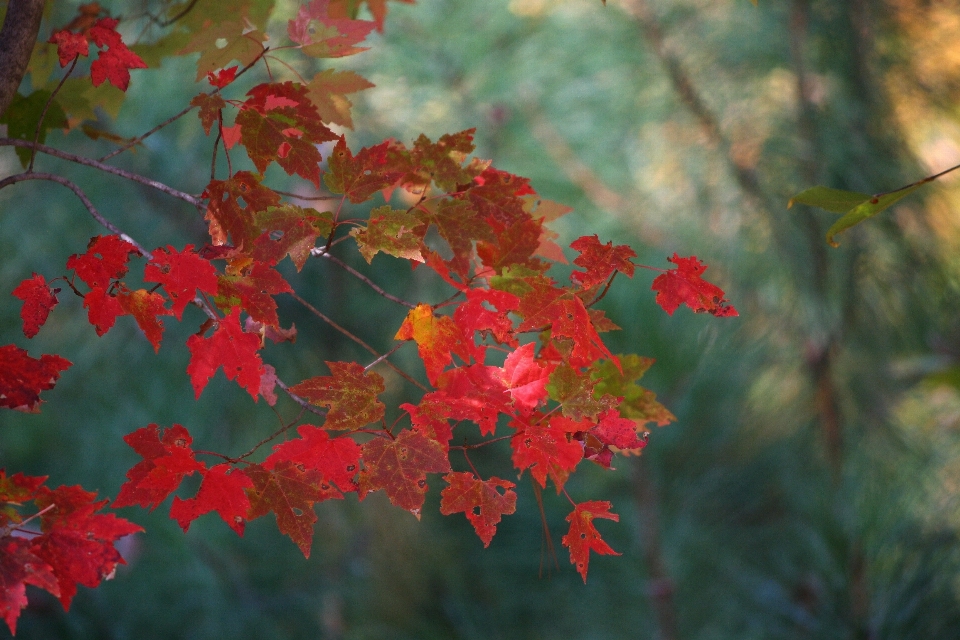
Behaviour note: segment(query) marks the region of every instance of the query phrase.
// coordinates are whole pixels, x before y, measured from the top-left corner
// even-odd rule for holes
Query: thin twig
[[[317,247],[311,250],[312,255],[325,257],[333,262],[366,284],[379,294],[389,300],[411,309],[415,309],[417,305],[398,298],[388,293],[371,280],[339,259],[330,254],[323,247]]]
[[[314,414],[322,417],[326,417],[326,413],[314,406],[303,398],[291,392],[288,386],[278,378],[276,378],[276,384],[293,400],[306,410]]]
[[[97,222],[115,234],[136,247],[141,254],[148,259],[152,259],[152,254],[135,240],[106,219],[100,214],[86,195],[75,183],[59,175],[40,172],[30,172],[10,176],[0,181],[0,190],[10,185],[29,180],[44,180],[58,183],[68,188],[74,192]]]
[[[27,172],[32,172],[36,155],[36,146],[39,142],[43,122],[49,108],[58,92],[59,92],[66,80],[74,70],[79,59],[79,54],[74,57],[70,67],[64,75],[46,102],[38,120],[33,141],[34,147],[31,151],[30,161],[27,168]]]
[[[94,168],[145,185],[182,200],[198,208],[202,208],[202,200],[190,194],[180,191],[160,182],[145,177],[92,159],[62,151],[42,144],[35,144],[28,141],[9,138],[0,138],[0,146],[13,146],[33,149],[66,160]]]
[[[295,193],[282,191],[278,190],[274,190],[275,193],[285,196],[300,200],[307,201],[334,200],[340,199],[343,197],[334,195],[326,196],[303,196]]]

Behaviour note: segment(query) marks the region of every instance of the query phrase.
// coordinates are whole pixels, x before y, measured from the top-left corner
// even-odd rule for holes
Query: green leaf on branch
[[[41,89],[32,93],[28,96],[15,95],[10,105],[0,118],[0,124],[7,124],[8,137],[33,142],[36,136],[37,142],[44,143],[48,131],[55,128],[67,128],[68,124],[65,113],[57,101],[51,102],[42,122],[40,122],[40,117],[45,106],[51,97],[51,92]],[[17,147],[16,152],[24,169],[28,166],[31,155],[31,150],[27,148]]]

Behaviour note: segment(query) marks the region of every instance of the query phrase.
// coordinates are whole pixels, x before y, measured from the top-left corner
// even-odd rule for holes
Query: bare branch
[[[341,260],[331,255],[324,248],[318,247],[311,250],[311,254],[321,256],[330,260],[369,286],[380,295],[394,302],[411,309],[417,308],[415,304],[408,302],[390,294],[377,285],[371,280]]]

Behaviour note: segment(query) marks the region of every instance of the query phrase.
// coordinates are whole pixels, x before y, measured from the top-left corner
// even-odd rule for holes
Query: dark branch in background
[[[311,254],[321,256],[330,260],[373,289],[375,292],[389,300],[411,309],[417,308],[415,304],[408,302],[390,294],[377,285],[373,281],[334,256],[327,252],[325,248],[318,247],[311,250]]]
[[[66,160],[101,170],[150,187],[182,200],[202,210],[201,199],[168,186],[162,183],[128,171],[88,158],[65,152],[52,147],[23,140],[7,138],[0,138],[0,146],[14,146],[32,149]]]
[[[6,112],[22,80],[38,36],[45,0],[9,0],[4,23],[0,32],[0,115]]]

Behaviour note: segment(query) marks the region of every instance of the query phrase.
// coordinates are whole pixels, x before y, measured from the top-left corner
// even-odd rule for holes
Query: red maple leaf
[[[362,366],[356,363],[326,362],[332,376],[316,376],[289,388],[291,392],[318,406],[324,406],[329,409],[323,428],[334,430],[354,430],[379,420],[384,416],[385,405],[377,398],[385,389],[383,378],[375,372],[366,372]]]
[[[676,264],[677,268],[666,271],[654,279],[651,288],[657,292],[656,301],[670,316],[682,304],[686,304],[696,312],[707,312],[719,317],[738,316],[736,309],[726,300],[724,291],[715,285],[701,279],[701,275],[707,268],[695,255],[685,259],[675,254],[667,260]]]
[[[161,294],[143,289],[132,291],[122,288],[117,298],[118,303],[125,313],[132,315],[140,328],[158,353],[163,331],[163,323],[157,316],[170,314],[164,307],[166,300]]]
[[[500,413],[512,414],[514,409],[510,396],[502,378],[502,370],[496,367],[477,364],[464,367],[459,367],[441,374],[437,381],[438,391],[425,395],[423,400],[428,400],[436,404],[446,417],[456,420],[470,420],[478,424],[481,435],[494,434]]]
[[[264,231],[256,241],[252,254],[253,259],[269,265],[276,265],[288,254],[299,272],[309,257],[318,237],[327,238],[332,228],[332,212],[324,213],[290,204],[283,205],[255,213],[256,224]]]
[[[209,223],[210,235],[215,245],[226,244],[228,235],[236,247],[250,252],[262,231],[255,223],[255,213],[279,204],[281,198],[275,191],[261,185],[259,177],[249,171],[238,171],[226,181],[212,180],[205,189],[203,197],[210,198],[205,218]]]
[[[171,312],[178,320],[182,320],[182,315],[186,307],[199,292],[217,295],[217,271],[209,261],[199,257],[191,245],[186,245],[182,251],[178,251],[173,247],[168,245],[167,249],[159,248],[154,251],[151,259],[144,268],[144,282],[160,283],[172,301]]]
[[[89,56],[89,43],[85,35],[81,33],[76,34],[64,29],[53,33],[47,42],[52,43],[57,45],[58,56],[61,67],[65,67],[69,64],[78,56]]]
[[[146,63],[123,43],[121,37],[115,30],[118,20],[111,18],[101,18],[87,33],[87,37],[103,50],[99,51],[98,59],[91,64],[91,79],[94,86],[99,86],[105,79],[122,91],[127,91],[130,79],[129,69],[147,68]]]
[[[313,524],[317,519],[313,504],[329,499],[342,498],[342,494],[315,470],[301,470],[290,461],[280,461],[271,470],[259,465],[253,465],[243,471],[253,482],[253,487],[247,490],[251,506],[248,517],[251,521],[271,511],[275,513],[279,531],[288,536],[298,545],[305,557],[309,558],[313,532]]]
[[[144,458],[126,474],[127,478],[112,506],[115,508],[136,505],[153,510],[169,495],[178,488],[184,477],[198,471],[203,472],[206,468],[202,462],[197,461],[191,448],[192,438],[183,426],[176,424],[161,433],[157,424],[151,424],[124,436],[124,441]]]
[[[429,201],[418,207],[418,214],[424,224],[431,224],[435,226],[440,236],[447,242],[453,255],[450,259],[444,261],[445,267],[466,280],[474,253],[474,242],[480,240],[492,241],[494,237],[489,224],[481,217],[469,202],[462,200],[444,200],[437,202]]]
[[[521,196],[537,194],[529,184],[530,180],[489,166],[479,175],[474,178],[466,195],[483,218],[500,223],[501,227],[507,227],[518,221],[532,218],[524,206],[525,202]]]
[[[238,66],[237,65],[231,67],[222,69],[215,73],[211,71],[207,73],[208,82],[213,86],[217,88],[223,88],[233,82],[236,76]]]
[[[306,469],[312,469],[321,473],[324,478],[335,483],[340,490],[346,492],[358,490],[354,479],[359,471],[361,448],[351,437],[330,438],[329,433],[321,428],[311,425],[302,425],[296,430],[300,437],[274,446],[274,452],[263,463],[264,468],[271,469],[278,463],[287,460]]]
[[[417,213],[394,209],[387,204],[372,210],[366,227],[358,227],[350,231],[357,243],[360,251],[369,264],[377,253],[381,251],[393,256],[417,262],[425,262],[422,252],[424,248],[423,240],[427,230]]]
[[[385,141],[377,145],[361,149],[355,157],[345,143],[345,139],[342,135],[333,150],[328,156],[328,169],[323,179],[331,192],[345,195],[354,203],[359,203],[367,200],[375,193],[393,186],[405,174],[405,167],[397,164],[391,151],[391,141]]]
[[[68,611],[79,584],[92,588],[98,586],[102,580],[113,578],[117,564],[126,564],[114,544],[122,537],[144,530],[140,527],[113,514],[96,514],[109,500],[96,501],[96,493],[84,491],[80,486],[61,486],[54,490],[41,486],[35,503],[41,510],[52,506],[40,518],[43,535],[33,541],[36,555],[50,565],[59,584],[59,597],[64,609]]]
[[[519,298],[513,294],[492,289],[467,289],[466,294],[467,300],[456,307],[453,317],[454,321],[466,337],[473,336],[474,332],[479,332],[483,335],[492,335],[497,342],[515,347],[519,346],[513,330],[513,321],[508,317],[508,313],[517,309],[519,305]]]
[[[621,418],[617,409],[609,409],[601,414],[597,425],[589,432],[604,444],[614,446],[620,449],[627,449],[632,450],[641,449],[646,446],[647,440],[639,437],[637,430],[637,423],[631,419]]]
[[[192,98],[189,105],[199,107],[198,116],[204,129],[205,134],[209,135],[211,129],[214,123],[219,121],[222,111],[227,105],[224,99],[218,94],[209,95],[204,92]],[[232,144],[226,146],[231,149]]]
[[[19,537],[5,536],[0,539],[0,614],[9,626],[12,635],[16,635],[16,625],[20,612],[28,604],[25,586],[29,584],[42,588],[59,598],[60,592],[57,580],[50,565],[36,555],[31,540]]]
[[[513,489],[514,483],[496,478],[483,481],[470,472],[453,472],[445,475],[443,479],[450,484],[441,493],[441,502],[440,511],[444,516],[463,511],[477,533],[484,544],[487,548],[496,532],[496,526],[501,520],[502,515],[508,515],[515,512],[517,496]]]
[[[543,226],[541,221],[532,219],[528,214],[524,213],[524,217],[505,225],[497,220],[491,220],[487,223],[493,232],[494,241],[481,241],[477,243],[477,254],[487,268],[498,274],[509,267],[518,265],[534,271],[544,271],[550,266],[534,256],[540,249]]]
[[[546,487],[546,479],[549,473],[559,492],[565,482],[565,472],[572,471],[583,457],[583,444],[570,438],[571,434],[587,430],[593,426],[562,416],[553,416],[546,425],[538,423],[533,420],[526,421],[518,420],[510,424],[518,430],[511,440],[513,451],[512,459],[515,467],[520,471],[530,468],[531,474],[541,487]]]
[[[268,325],[278,327],[280,322],[276,312],[277,306],[274,295],[294,291],[279,272],[262,262],[254,262],[250,268],[237,275],[219,275],[218,280],[217,295],[215,299],[217,306],[223,310],[240,307],[256,321]]]
[[[448,192],[456,191],[459,185],[469,185],[490,163],[474,162],[464,167],[463,163],[474,150],[473,137],[476,129],[469,129],[453,134],[444,134],[434,143],[421,133],[409,153],[409,172],[400,180],[406,187],[417,192],[421,191],[433,182],[442,190]]]
[[[627,245],[613,246],[612,242],[601,244],[597,235],[580,237],[569,246],[582,254],[573,261],[578,266],[584,268],[586,272],[572,271],[570,279],[584,290],[604,282],[616,271],[623,273],[629,277],[633,275],[635,267],[631,259],[636,257],[636,253]]]
[[[246,490],[253,487],[251,479],[242,472],[233,468],[229,463],[222,463],[202,472],[203,479],[196,497],[184,500],[175,496],[169,514],[186,532],[193,520],[211,511],[216,511],[224,522],[239,535],[243,535],[250,503]]]
[[[426,473],[450,472],[450,465],[447,453],[441,444],[418,431],[406,430],[394,439],[377,437],[363,445],[362,457],[364,465],[359,481],[360,498],[364,498],[369,492],[384,489],[389,499],[394,505],[407,510],[419,519],[427,488]]]
[[[619,516],[609,511],[612,505],[607,501],[589,501],[575,505],[575,510],[565,518],[570,524],[569,533],[563,536],[562,545],[569,548],[571,560],[586,583],[589,561],[589,554],[591,550],[598,553],[608,555],[620,555],[604,542],[592,522],[596,518],[604,518],[619,522]]]
[[[313,0],[309,4],[301,5],[296,19],[288,22],[288,34],[291,40],[299,44],[303,52],[314,57],[340,57],[356,54],[367,49],[353,46],[363,41],[376,25],[374,22],[351,19],[330,14],[330,0]]]
[[[555,363],[544,365],[536,361],[534,353],[535,349],[535,343],[529,343],[520,347],[508,355],[502,369],[502,379],[516,406],[523,411],[530,411],[547,399],[546,387],[551,373],[556,367]]]
[[[132,244],[115,235],[92,237],[85,253],[80,255],[71,255],[68,259],[66,265],[68,269],[72,269],[91,288],[98,286],[105,290],[109,288],[111,280],[118,279],[127,273],[128,269],[127,263],[131,253],[139,254],[138,249]]]
[[[21,309],[20,314],[23,324],[23,332],[27,338],[31,338],[38,334],[40,328],[47,320],[49,313],[58,302],[56,295],[61,289],[51,289],[47,284],[43,276],[34,273],[32,277],[24,280],[13,290],[12,295],[22,300],[24,304]]]
[[[124,314],[124,310],[117,298],[109,294],[103,286],[95,285],[84,297],[83,305],[88,311],[88,321],[94,325],[97,335],[102,336],[115,324],[116,318]]]
[[[473,356],[478,362],[483,360],[482,352],[470,341],[466,340],[461,331],[449,316],[435,316],[431,307],[425,304],[420,304],[408,314],[394,338],[396,340],[413,340],[417,343],[419,355],[423,361],[430,384],[436,386],[438,377],[446,366],[452,363],[452,355],[455,354],[468,363]]]
[[[197,399],[218,368],[223,367],[224,373],[229,380],[235,380],[257,401],[263,373],[263,364],[258,352],[261,345],[259,336],[243,332],[239,322],[239,308],[233,308],[231,312],[219,322],[215,331],[208,339],[195,334],[188,337],[187,344],[191,354],[191,360],[187,368]]]
[[[53,388],[61,373],[73,364],[58,355],[43,354],[39,360],[30,357],[25,350],[11,344],[0,346],[0,407],[5,407],[20,411],[35,413],[39,412],[39,392]]]

